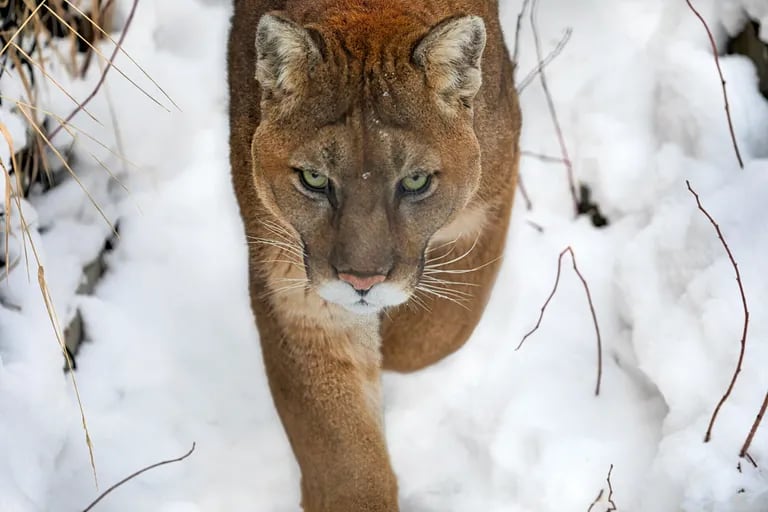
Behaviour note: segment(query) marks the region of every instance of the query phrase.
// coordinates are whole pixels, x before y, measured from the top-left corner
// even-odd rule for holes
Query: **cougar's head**
[[[258,24],[256,77],[261,88],[261,121],[254,135],[252,149],[254,178],[259,198],[300,243],[308,285],[324,299],[357,313],[368,314],[406,302],[421,278],[427,247],[434,234],[465,208],[480,184],[480,149],[473,127],[473,100],[481,85],[480,59],[486,42],[483,20],[474,16],[453,18],[427,28],[404,17],[384,22],[353,16],[322,24],[298,24],[279,13],[264,15]]]

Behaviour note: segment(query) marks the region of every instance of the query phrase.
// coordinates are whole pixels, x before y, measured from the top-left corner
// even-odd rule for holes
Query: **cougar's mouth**
[[[357,290],[349,284],[339,279],[333,279],[324,283],[317,288],[317,293],[327,301],[340,306],[353,313],[364,315],[377,314],[386,308],[399,305],[407,301],[411,296],[399,284],[392,282],[381,282],[364,291]]]

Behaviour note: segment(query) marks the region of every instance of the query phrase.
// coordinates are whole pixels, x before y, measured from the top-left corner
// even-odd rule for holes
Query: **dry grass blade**
[[[63,128],[72,138],[73,142],[77,139],[77,133],[79,133],[103,148],[122,161],[132,166],[137,167],[137,165],[121,155],[91,135],[70,123],[66,123],[62,118],[50,112],[38,108],[33,105],[27,104],[16,100],[16,104],[19,109],[23,106],[32,109],[40,111],[50,116],[60,123]],[[104,162],[92,153],[88,152],[89,156],[108,174],[110,178],[114,181],[124,190],[130,194],[130,190],[127,187],[109,168]],[[3,98],[1,94],[0,98]]]
[[[9,282],[10,274],[10,246],[11,216],[11,188],[12,188],[9,169],[7,168],[3,159],[0,159],[0,165],[3,171],[5,184],[3,218],[4,216],[4,239],[5,243],[4,260],[7,282]],[[13,153],[13,141],[9,132],[4,124],[0,122],[0,130],[11,153]]]
[[[42,0],[38,5],[25,19],[18,27],[16,31],[14,32],[0,51],[0,56],[2,56],[14,42],[15,38],[22,33],[28,24],[37,17],[38,11],[40,11],[46,2],[46,0]]]
[[[128,58],[130,62],[136,66],[141,72],[163,95],[166,99],[172,103],[177,110],[181,111],[181,109],[172,98],[151,76],[128,52],[126,52],[119,43],[97,23],[93,20],[84,12],[69,0],[63,0],[75,11],[84,18],[92,23],[96,30],[118,47],[120,52]],[[102,10],[105,12],[109,9],[111,2],[109,0]]]
[[[95,483],[98,489],[98,481],[92,444],[84,410],[72,364],[62,336],[60,326],[47,285],[43,267],[23,213],[20,193],[15,194],[20,222],[22,237],[21,242],[23,246],[28,272],[29,270],[29,261],[27,253],[27,244],[23,238],[26,236],[38,267],[38,282],[47,312],[53,328],[57,341],[64,356],[74,390],[79,409]],[[6,191],[5,195],[6,201],[6,265],[8,262],[7,242],[10,231],[10,212],[11,190],[9,173],[3,162],[2,166],[6,176]],[[0,122],[0,128],[10,148],[14,168],[18,168],[16,163],[13,142],[5,126]],[[18,187],[21,191],[20,173],[16,173]]]
[[[114,53],[111,58],[112,59],[106,57],[103,53],[67,22],[53,10],[49,7],[45,6],[54,17],[58,19],[60,23],[66,27],[78,38],[84,42],[87,46],[107,63],[107,67],[102,72],[102,78],[106,74],[107,70],[111,67],[147,97],[159,106],[169,112],[171,111],[140,86],[117,66],[113,62],[116,56]]]
[[[89,110],[85,109],[85,104],[79,102],[56,80],[48,73],[47,73],[42,65],[34,59],[24,50],[19,46],[12,42],[13,47],[31,64],[41,71],[41,73],[61,91],[74,103],[78,105],[77,111],[83,111],[95,122],[101,126],[103,125]],[[67,119],[69,122],[71,119]]]
[[[96,138],[88,132],[70,122],[66,122],[63,118],[52,112],[41,108],[29,103],[14,99],[0,94],[0,99],[4,101],[8,101],[13,103],[20,107],[22,106],[46,115],[62,125],[64,130],[75,140],[78,134],[83,136],[96,144],[124,163],[136,169],[140,168],[137,164],[130,160],[121,153],[116,151]]]
[[[61,350],[64,355],[68,371],[76,397],[81,417],[82,426],[84,431],[86,444],[88,448],[91,467],[96,487],[98,490],[98,480],[93,447],[79,390],[72,362],[59,326],[60,326],[45,279],[44,273],[44,269],[35,250],[35,256],[38,266],[38,282],[43,298],[47,312]]]
[[[597,375],[595,391],[595,396],[599,396],[600,392],[602,376],[602,345],[601,336],[594,306],[590,290],[587,282],[578,268],[576,261],[575,254],[572,248],[569,246],[559,253],[556,277],[553,287],[543,306],[540,309],[540,313],[535,326],[527,333],[524,336],[515,350],[519,350],[530,336],[539,329],[544,315],[547,308],[554,296],[558,288],[561,275],[562,263],[565,254],[570,254],[574,271],[580,280],[586,293],[590,311],[595,329],[596,333],[597,347]]]
[[[30,246],[34,247],[31,237],[28,230],[24,229],[25,224],[23,217],[23,212],[21,202],[21,192],[22,186],[20,173],[15,173],[17,185],[18,193],[12,196],[15,198],[21,221],[21,242],[23,249],[28,278],[31,282],[29,271],[29,256],[25,240],[25,236],[28,238]],[[7,250],[8,246],[8,239],[10,235],[10,221],[11,209],[10,205],[11,197],[10,173],[3,162],[3,169],[6,176],[6,184],[7,186],[5,195],[7,199],[5,212],[6,220],[6,257],[8,254]],[[12,137],[6,126],[0,122],[0,130],[8,145],[11,158],[12,168],[19,169]],[[6,259],[6,264],[8,263],[8,259]]]
[[[10,269],[11,265],[10,258],[10,241],[11,221],[10,217],[11,209],[11,186],[10,173],[2,159],[0,159],[0,167],[2,167],[5,182],[4,201],[4,208],[3,212],[4,220],[4,240],[5,244],[4,257],[4,262],[6,273],[6,281],[10,283]]]
[[[94,508],[97,504],[113,491],[142,474],[158,467],[175,463],[180,462],[192,455],[196,447],[196,443],[193,442],[192,446],[188,452],[179,457],[162,461],[145,467],[133,473],[110,487],[106,490],[95,500],[81,512],[88,512]]]
[[[110,221],[101,207],[95,200],[64,157],[60,152],[50,141],[44,134],[41,129],[34,124],[31,118],[24,108],[20,107],[20,112],[25,116],[48,146],[60,160],[72,177],[81,188],[102,217],[109,226],[116,237],[120,237],[118,233],[111,221]]]
[[[102,85],[106,79],[108,73],[111,68],[119,50],[123,43],[135,14],[138,3],[138,0],[134,0],[132,7],[127,18],[122,32],[114,50],[108,62],[103,71],[99,80],[93,90],[85,100],[79,104],[77,108],[66,117],[65,122],[71,121],[81,110],[85,112],[85,107],[97,94]],[[62,129],[59,125],[50,135],[51,140]]]
[[[744,168],[743,162],[736,138],[733,124],[731,116],[729,103],[726,85],[726,81],[722,72],[718,55],[717,46],[712,33],[706,21],[703,17],[696,9],[690,0],[685,0],[692,12],[697,16],[706,31],[712,50],[717,70],[721,83],[724,101],[724,106],[732,143],[740,168]]]
[[[704,442],[709,442],[711,438],[713,427],[720,410],[730,395],[736,383],[738,376],[741,371],[745,353],[747,334],[749,322],[749,313],[740,272],[737,264],[728,244],[723,235],[718,224],[701,203],[699,195],[695,192],[688,180],[686,180],[688,189],[695,199],[699,210],[703,213],[714,228],[720,241],[723,246],[732,265],[735,271],[736,277],[744,314],[744,318],[742,334],[740,342],[740,350],[736,368],[726,391],[719,401],[711,417],[705,436]]]

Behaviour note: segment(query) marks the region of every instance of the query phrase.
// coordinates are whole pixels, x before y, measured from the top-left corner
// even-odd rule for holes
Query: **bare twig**
[[[555,59],[562,51],[572,36],[572,28],[568,27],[564,32],[563,36],[556,46],[544,59],[539,62],[535,68],[531,71],[520,81],[516,87],[519,95],[523,92],[528,85],[530,85],[539,73]]]
[[[601,489],[598,494],[589,507],[587,511],[588,512],[592,512],[594,508],[599,502],[602,498],[604,493],[604,489]]]
[[[539,329],[546,309],[553,298],[558,288],[561,274],[562,265],[562,261],[565,254],[570,254],[572,260],[573,268],[578,277],[581,281],[586,294],[596,333],[597,343],[597,380],[595,390],[595,395],[599,397],[602,375],[602,341],[590,290],[587,282],[578,268],[573,249],[569,246],[559,253],[557,271],[554,285],[548,297],[540,310],[539,316],[535,326],[527,333],[526,333],[515,350],[519,350],[523,345],[527,338]]]
[[[725,110],[731,138],[733,146],[740,168],[744,169],[744,166],[736,138],[730,111],[728,96],[726,86],[726,81],[722,72],[718,55],[718,50],[712,33],[706,21],[700,13],[695,8],[690,0],[685,0],[691,10],[701,22],[705,29],[711,45],[713,54],[723,93]]]
[[[99,80],[93,90],[86,99],[77,106],[64,120],[64,124],[69,123],[97,94],[105,80],[109,71],[112,67],[114,62],[128,32],[137,8],[138,0],[133,0],[133,3],[119,39],[103,71]],[[47,139],[52,140],[62,129],[62,124],[59,124],[51,133]]]
[[[131,63],[135,65],[138,69],[161,93],[175,108],[181,111],[180,107],[173,99],[147,71],[106,31],[75,4],[70,0],[63,1],[76,12],[91,23],[96,31],[98,31],[103,37],[111,42],[119,48],[119,52],[123,54]],[[108,1],[102,9],[101,13],[107,13],[113,2]],[[160,104],[156,99],[152,98],[154,102]],[[164,105],[160,105],[166,110],[169,111]]]
[[[89,56],[95,53],[118,73],[148,98],[161,107],[166,108],[159,101],[132,79],[114,63],[115,53],[111,59],[108,58],[95,46],[73,26],[64,19],[54,10],[47,6],[49,13],[59,21],[63,27],[68,28],[72,34],[80,40],[90,48]],[[102,76],[106,70],[102,68]]]
[[[612,472],[614,467],[612,463],[609,469],[607,478],[608,492],[606,499],[608,506],[605,512],[617,512],[617,507],[613,499],[613,489],[611,479]],[[588,508],[587,512],[591,512],[594,508],[602,499],[605,493],[605,489],[601,489],[596,497]]]
[[[569,156],[565,140],[557,115],[553,100],[548,85],[543,67],[538,74],[547,103],[551,118],[553,122],[563,158],[564,164],[566,168],[569,187],[573,202],[574,214],[578,215],[580,203],[575,182],[573,166]],[[537,4],[537,0],[533,0],[530,14],[530,18],[537,58],[539,65],[543,62],[541,43],[535,18]]]
[[[758,413],[747,437],[740,451],[740,457],[744,458],[748,456],[748,452],[754,437],[761,423],[766,411],[768,408],[768,392],[767,392],[763,401],[760,409]],[[752,463],[755,464],[753,460],[752,459]]]
[[[537,223],[529,219],[526,221],[529,226],[536,231],[540,233],[544,233],[544,227]]]
[[[527,157],[534,158],[546,163],[554,163],[563,164],[564,160],[560,157],[553,156],[534,152],[523,150],[521,150],[521,156]]]
[[[612,472],[614,467],[611,463],[607,477],[607,483],[609,491],[607,498],[607,500],[610,506],[607,512],[613,512],[617,510],[617,506],[613,500],[613,489],[611,479]]]
[[[517,62],[519,53],[519,41],[523,18],[526,10],[531,0],[524,0],[520,11],[517,18],[515,37],[514,49],[513,54],[513,63],[517,66]]]
[[[517,182],[517,186],[526,205],[526,209],[529,211],[533,209],[533,205],[523,180],[522,175],[518,172]]]
[[[141,469],[124,478],[106,490],[81,512],[88,512],[94,508],[100,501],[112,492],[126,483],[146,472],[161,466],[183,461],[193,453],[196,447],[196,443],[193,443],[189,451],[183,455],[179,457],[162,461],[148,466]]]
[[[749,320],[749,313],[740,272],[737,264],[728,244],[725,239],[718,224],[701,203],[699,195],[695,192],[688,180],[685,181],[688,189],[695,198],[698,208],[706,217],[715,229],[718,237],[725,250],[734,269],[743,307],[744,317],[742,336],[740,342],[740,350],[736,368],[726,391],[718,403],[711,417],[705,436],[704,442],[710,441],[714,424],[721,408],[732,392],[741,369],[744,358]]]

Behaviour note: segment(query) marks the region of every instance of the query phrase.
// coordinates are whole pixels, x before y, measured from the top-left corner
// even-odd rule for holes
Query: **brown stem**
[[[588,512],[592,512],[594,507],[597,505],[602,498],[604,491],[605,490],[601,489],[598,494],[589,507],[587,511]]]
[[[538,74],[545,96],[552,121],[554,125],[561,151],[564,164],[566,168],[569,188],[573,202],[574,210],[574,214],[578,216],[579,208],[579,199],[575,182],[573,166],[569,156],[563,133],[558,118],[552,97],[548,85],[543,67]],[[532,29],[538,64],[541,65],[543,61],[541,43],[535,19],[537,0],[533,0],[530,15],[530,21]]]
[[[555,281],[553,288],[540,310],[539,316],[535,326],[527,333],[524,336],[515,350],[519,350],[523,345],[527,338],[539,329],[546,309],[557,291],[561,274],[562,265],[562,261],[565,254],[570,254],[572,260],[573,268],[578,277],[581,281],[586,294],[596,333],[597,343],[597,378],[595,390],[595,395],[599,397],[602,375],[602,341],[590,290],[587,282],[578,268],[574,252],[572,248],[569,246],[559,253],[557,271]]]
[[[107,62],[99,80],[93,90],[86,99],[77,106],[66,118],[63,122],[58,124],[56,128],[51,133],[47,139],[52,140],[62,129],[66,125],[95,97],[106,79],[108,72],[112,67],[117,55],[121,48],[129,29],[138,5],[138,0],[134,0],[122,32],[109,60]]]
[[[736,138],[730,111],[728,96],[726,86],[726,81],[722,72],[718,55],[718,50],[712,33],[706,21],[700,13],[695,8],[690,0],[685,0],[692,12],[698,17],[705,29],[711,45],[716,66],[719,76],[723,93],[725,110],[731,138],[733,147],[739,164],[740,168],[744,169],[744,166]]]
[[[523,150],[520,151],[521,156],[534,158],[546,163],[556,163],[561,164],[565,161],[560,157],[553,156],[534,152]]]
[[[533,81],[540,72],[546,67],[562,52],[572,35],[573,30],[569,27],[564,32],[563,36],[552,51],[531,70],[516,86],[519,95],[533,82]]]
[[[617,511],[617,507],[613,499],[613,489],[611,479],[612,472],[614,467],[611,463],[607,476],[608,494],[606,498],[609,507],[605,512],[613,512]],[[604,496],[605,490],[601,489],[596,497],[588,508],[587,512],[592,512],[593,508],[597,505]]]
[[[736,274],[736,278],[741,298],[744,314],[744,319],[742,335],[740,342],[740,350],[737,365],[728,387],[726,391],[719,401],[711,417],[704,439],[705,443],[710,441],[713,427],[720,410],[730,395],[734,387],[742,367],[745,351],[749,319],[749,313],[748,309],[740,272],[737,264],[728,244],[725,239],[718,224],[714,219],[702,205],[699,195],[695,192],[688,180],[686,180],[687,188],[695,198],[699,210],[704,214],[715,229],[718,237],[726,252]]]
[[[156,468],[162,466],[182,461],[190,456],[194,451],[196,447],[196,443],[193,443],[189,451],[183,455],[177,458],[162,461],[143,468],[135,472],[121,480],[109,488],[100,495],[89,505],[81,512],[88,512],[94,508],[100,501],[113,491],[135,478],[146,472]]]
[[[530,196],[526,188],[521,174],[518,173],[517,182],[517,186],[520,191],[524,201],[526,205],[526,209],[529,211],[532,210],[533,206]]]
[[[607,483],[609,491],[608,495],[607,500],[610,506],[607,512],[614,512],[618,509],[613,499],[613,489],[611,479],[612,472],[614,468],[613,464],[611,464],[609,470],[607,477]]]
[[[516,67],[517,65],[519,45],[519,39],[521,30],[522,22],[524,15],[530,1],[531,0],[524,0],[520,11],[517,17],[514,48],[512,61]]]
[[[748,451],[750,447],[754,437],[761,423],[765,413],[768,408],[768,392],[767,392],[763,401],[760,409],[753,424],[747,437],[741,449],[740,453],[740,457],[744,458],[748,456]],[[751,462],[754,464],[754,461]]]

